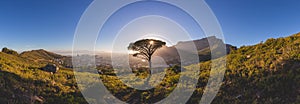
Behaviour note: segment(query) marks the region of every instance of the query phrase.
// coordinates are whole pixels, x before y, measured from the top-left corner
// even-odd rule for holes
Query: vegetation
[[[243,46],[237,49],[231,50],[230,54],[221,58],[226,58],[227,69],[220,90],[212,103],[216,104],[223,103],[232,103],[236,104],[241,103],[268,103],[300,104],[300,33],[293,35],[285,38],[269,39],[256,45],[250,46]],[[75,80],[72,70],[63,68],[55,74],[51,74],[47,72],[38,69],[46,64],[33,60],[28,56],[38,56],[27,53],[26,57],[21,55],[18,56],[2,52],[0,52],[0,92],[5,94],[0,94],[0,102],[15,103],[29,103],[32,96],[37,96],[44,99],[44,103],[67,103],[71,104],[78,103],[86,103],[85,99],[81,95]],[[209,77],[211,69],[211,61],[201,62],[202,63],[186,66],[179,65],[168,68],[163,72],[153,73],[153,77],[149,81],[150,84],[158,83],[154,89],[144,90],[138,90],[126,85],[115,75],[110,67],[103,67],[99,66],[96,68],[104,72],[99,75],[104,84],[109,91],[120,100],[129,103],[137,104],[146,103],[155,103],[165,98],[177,87],[183,87],[178,85],[179,76],[189,72],[186,70],[195,70],[199,65],[201,69],[196,89],[187,103],[196,104],[200,100]],[[126,80],[138,85],[145,83],[145,81],[134,77],[124,76]],[[91,77],[100,77],[97,75],[90,76],[88,73],[80,72],[80,75],[85,76],[81,78],[88,78],[86,83],[93,83],[95,80]],[[158,75],[160,74],[166,74],[160,82]],[[142,77],[145,75],[142,70],[138,76]],[[111,98],[107,97],[107,101],[113,102]],[[88,84],[83,88],[88,88],[92,86]],[[190,82],[184,82],[188,86]],[[44,60],[50,60],[45,58],[40,58]],[[91,101],[96,99],[87,99]],[[180,97],[179,95],[173,99]]]
[[[16,51],[9,49],[5,47],[2,49],[3,54],[4,53],[5,53],[17,56],[18,54]]]
[[[152,64],[151,62],[152,56],[156,50],[166,45],[166,43],[162,41],[153,39],[141,39],[143,40],[139,40],[133,43],[130,43],[129,47],[128,45],[128,50],[137,51],[137,52],[133,54],[134,57],[138,57],[148,61],[149,65],[148,73],[151,74],[150,72],[152,71],[150,71],[152,68]],[[151,77],[148,77],[146,83],[146,85],[148,85],[149,79]]]
[[[251,46],[243,46],[238,49],[233,49],[230,54],[226,56],[227,69],[220,90],[212,103],[268,103],[292,103],[296,104],[300,102],[300,34],[296,34],[289,37],[274,39],[269,39],[265,42]],[[174,70],[179,68],[169,68],[168,73],[160,84],[154,89],[143,91],[134,90],[121,83],[116,77],[113,76],[102,78],[110,82],[105,84],[113,93],[118,98],[129,103],[154,103],[166,97],[176,87],[180,73],[185,73],[185,71],[179,73]],[[211,61],[208,61],[197,64],[184,67],[187,70],[194,70],[195,66],[200,66],[201,70],[198,81],[197,88],[188,102],[192,104],[198,103],[201,98],[209,77],[211,66],[210,67]],[[130,99],[132,96],[137,97],[138,94],[138,101]],[[130,93],[124,94],[128,89]],[[112,85],[114,82],[119,84],[115,85]],[[159,79],[155,79],[150,81],[154,81]]]
[[[144,39],[137,41],[133,43],[130,43],[129,47],[128,45],[128,49],[134,51],[138,51],[132,55],[146,60],[149,62],[149,67],[151,70],[151,60],[152,56],[156,50],[166,45],[166,43],[162,41],[153,39]]]
[[[43,100],[44,103],[58,103],[56,104],[62,103],[77,104],[86,103],[86,102],[79,91],[74,78],[72,70],[63,68],[57,73],[53,75],[48,72],[43,71],[38,68],[45,66],[45,64],[38,63],[22,57],[0,52],[0,93],[1,91],[0,98],[0,102],[5,103],[21,104],[26,103],[32,103],[33,98],[36,96]]]

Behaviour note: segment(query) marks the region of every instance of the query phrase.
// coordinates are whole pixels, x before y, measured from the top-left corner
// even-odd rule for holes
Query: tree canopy
[[[141,39],[143,40],[139,40],[133,43],[130,43],[128,47],[128,50],[136,51],[137,52],[133,54],[133,56],[141,58],[146,60],[151,61],[151,57],[157,49],[158,49],[166,45],[166,43],[162,41],[153,39]]]

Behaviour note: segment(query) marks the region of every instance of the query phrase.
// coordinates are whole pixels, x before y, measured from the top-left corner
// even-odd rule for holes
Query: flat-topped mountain
[[[231,50],[229,49],[235,49],[237,48],[229,44],[225,44],[222,40],[215,37],[216,36],[212,36],[210,37],[195,40],[187,41],[181,41],[176,44],[176,45],[169,47],[164,47],[158,50],[155,54],[156,55],[164,58],[167,63],[177,63],[177,65],[180,61],[180,53],[179,55],[178,51],[184,52],[190,54],[198,54],[199,58],[199,61],[206,61],[211,59],[211,51],[213,51],[217,49],[223,49],[223,47],[224,47],[226,51],[225,55],[229,53],[230,53]],[[224,56],[224,54],[223,55],[219,55],[215,58],[218,58]],[[197,52],[193,52],[193,49],[195,49],[194,51],[196,50]],[[193,62],[192,62],[188,64],[195,63]]]

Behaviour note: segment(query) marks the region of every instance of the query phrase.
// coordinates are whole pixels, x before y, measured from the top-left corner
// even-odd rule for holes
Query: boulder
[[[51,72],[54,73],[58,72],[59,68],[59,67],[54,64],[47,64],[46,66],[41,68],[43,71]]]

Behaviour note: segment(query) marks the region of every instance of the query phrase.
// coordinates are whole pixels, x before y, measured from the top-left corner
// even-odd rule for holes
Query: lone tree
[[[128,50],[136,51],[137,52],[133,54],[134,57],[138,57],[148,61],[149,65],[149,69],[151,70],[151,58],[155,51],[160,48],[166,45],[166,43],[162,41],[153,39],[141,39],[143,40],[139,40],[133,43],[130,43],[128,47]]]

